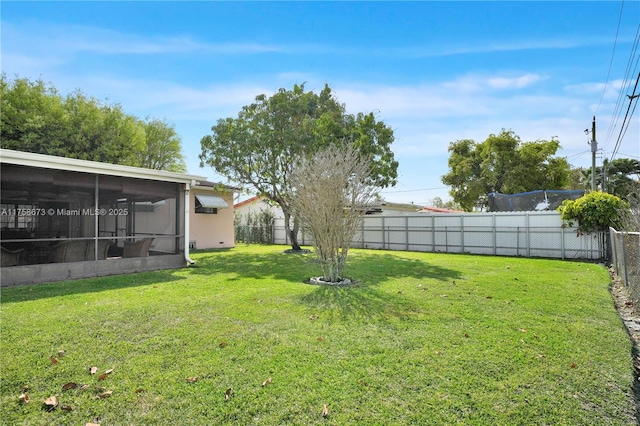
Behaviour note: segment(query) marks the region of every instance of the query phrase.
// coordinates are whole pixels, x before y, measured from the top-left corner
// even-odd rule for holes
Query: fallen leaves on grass
[[[318,337],[317,340],[318,341],[320,342],[325,341],[325,338],[321,337]]]
[[[62,350],[58,350],[58,357],[60,358],[65,356],[65,350],[61,349]]]
[[[108,398],[112,395],[113,391],[109,390],[110,391],[107,391],[100,393],[95,397],[98,399],[104,399]]]
[[[197,381],[198,379],[198,377],[196,376],[192,377],[190,377],[186,378],[186,382],[189,383],[193,383]]]
[[[219,347],[221,348],[225,348],[228,345],[227,342],[223,341],[219,343]]]
[[[310,315],[309,318],[311,320],[315,320],[319,318],[319,316],[317,315]]]
[[[272,378],[270,377],[268,378],[264,381],[262,385],[263,387],[271,383],[272,383]]]
[[[30,402],[30,398],[28,394],[24,393],[19,396],[19,400],[23,403],[25,403],[25,404]]]
[[[56,409],[58,405],[58,401],[56,396],[51,396],[43,401],[43,408],[47,411],[52,411]]]
[[[50,356],[50,360],[52,364],[57,364],[59,362],[58,359],[53,356]]]
[[[61,410],[69,412],[73,411],[73,408],[71,406],[67,405],[63,405],[59,408],[61,408]]]
[[[97,377],[97,380],[105,380],[108,376],[110,374],[115,370],[113,369],[109,369],[104,372]],[[96,374],[98,368],[94,366],[89,369],[89,373],[92,375]]]
[[[322,413],[322,417],[327,417],[329,413],[329,410],[327,405],[325,404],[323,407]]]
[[[232,394],[232,388],[227,388],[225,392],[225,401],[229,400]]]
[[[74,382],[69,382],[62,386],[62,391],[67,391],[65,390],[73,389],[77,388],[77,384]]]

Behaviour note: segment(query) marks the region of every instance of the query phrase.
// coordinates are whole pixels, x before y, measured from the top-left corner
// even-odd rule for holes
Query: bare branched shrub
[[[351,243],[361,223],[365,210],[375,199],[376,189],[368,184],[370,175],[369,160],[362,157],[352,145],[342,146],[331,145],[310,159],[302,160],[293,171],[291,178],[294,190],[291,204],[295,213],[301,218],[303,227],[313,235],[315,252],[322,267],[323,281],[334,283],[342,281],[341,275]]]
[[[640,195],[636,194],[630,194],[628,201],[630,208],[622,214],[622,228],[621,230],[629,232],[640,232]]]

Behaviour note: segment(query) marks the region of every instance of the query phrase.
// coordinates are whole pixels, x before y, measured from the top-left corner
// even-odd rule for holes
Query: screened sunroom
[[[1,176],[0,199],[0,223],[2,275],[2,285],[72,278],[178,267],[186,265],[188,261],[188,204],[185,197],[192,186],[207,178],[196,176],[6,150],[0,150]]]

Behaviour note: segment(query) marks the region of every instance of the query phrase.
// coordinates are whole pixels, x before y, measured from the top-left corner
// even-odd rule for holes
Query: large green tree
[[[255,102],[243,107],[235,118],[220,119],[212,128],[212,134],[201,138],[201,166],[207,164],[236,184],[249,187],[281,207],[293,250],[300,249],[297,238],[300,220],[291,214],[290,202],[292,190],[290,179],[292,171],[300,159],[309,158],[320,150],[332,144],[352,143],[361,154],[371,159],[370,184],[382,188],[395,185],[398,165],[390,146],[394,140],[393,131],[371,113],[348,114],[343,104],[339,103],[327,85],[318,93],[306,91],[303,85],[294,85],[292,90],[280,89],[270,97],[263,94],[256,97]]]
[[[140,166],[152,169],[164,170],[183,173],[187,171],[181,149],[182,142],[180,137],[177,133],[174,125],[166,120],[147,118],[143,125],[145,132],[146,139],[145,150],[141,153]]]
[[[174,171],[185,171],[184,159],[181,150],[181,142],[173,125],[164,120],[148,118],[144,121],[124,111],[121,105],[104,103],[77,90],[65,96],[60,95],[54,86],[39,80],[33,81],[23,78],[9,79],[3,73],[0,79],[0,147],[8,149],[96,161]]]
[[[33,82],[26,79],[17,79],[10,82],[4,74],[0,77],[0,147],[29,152],[34,152],[53,155],[63,155],[68,131],[68,116],[64,104],[64,100],[53,86],[46,84],[40,80]]]
[[[596,183],[601,189],[622,199],[628,201],[633,197],[640,193],[640,161],[635,159],[625,158],[620,158],[609,161],[607,158],[603,162],[603,166],[596,167]],[[590,188],[591,176],[591,168],[583,170],[584,180],[587,184],[588,188]]]
[[[524,142],[512,131],[503,129],[498,135],[492,134],[483,142],[479,143],[469,139],[451,142],[449,146],[450,157],[448,162],[449,172],[442,177],[442,182],[452,187],[450,193],[454,201],[467,211],[471,211],[476,207],[486,207],[488,194],[492,192],[515,193],[541,189],[563,189],[569,184],[571,168],[565,158],[554,157],[561,144],[555,139]]]

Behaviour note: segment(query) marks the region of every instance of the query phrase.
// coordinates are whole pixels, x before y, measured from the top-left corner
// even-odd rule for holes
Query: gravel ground
[[[633,343],[632,353],[635,377],[633,388],[635,397],[636,411],[636,417],[640,425],[640,306],[635,306],[629,294],[628,290],[611,268],[610,273],[612,280],[611,291],[616,308],[622,320]]]

